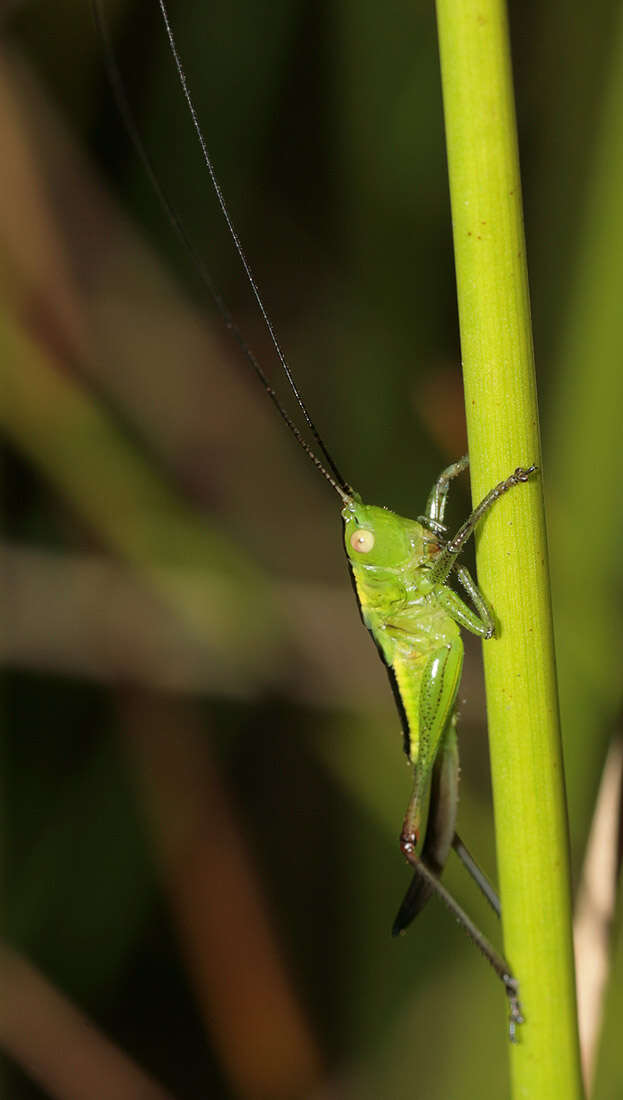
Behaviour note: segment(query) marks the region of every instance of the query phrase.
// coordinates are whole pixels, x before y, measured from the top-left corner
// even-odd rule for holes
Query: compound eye
[[[365,529],[357,529],[352,535],[350,539],[350,544],[353,549],[359,553],[365,554],[370,552],[373,548],[375,544],[375,538],[372,531]]]

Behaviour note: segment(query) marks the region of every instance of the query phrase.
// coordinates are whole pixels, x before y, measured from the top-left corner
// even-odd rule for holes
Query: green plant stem
[[[525,1021],[512,1054],[513,1096],[541,1100],[574,1100],[582,1095],[577,1029],[571,927],[568,845],[543,507],[539,478],[505,496],[482,525],[477,550],[479,583],[497,612],[499,636],[484,646],[488,715],[499,872],[504,919],[505,951],[520,982]],[[503,0],[437,0],[437,5],[472,486],[475,501],[518,465],[540,464],[540,446],[507,18]]]

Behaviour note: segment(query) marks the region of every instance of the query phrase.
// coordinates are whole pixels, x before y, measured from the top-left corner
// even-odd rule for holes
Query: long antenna
[[[93,17],[103,48],[104,62],[115,100],[129,136],[142,162],[151,184],[217,309],[226,327],[234,337],[279,414],[298,443],[316,467],[346,504],[351,498],[351,488],[342,476],[316,428],[297,388],[265,307],[233,224],[211,162],[188,86],[164,3],[159,0],[162,15],[180,81],[202,152],[220,207],[286,377],[311,431],[335,476],[331,475],[306,441],[295,422],[282,404],[258,360],[235,321],[224,299],[215,286],[202,257],[196,250],[179,214],[165,191],[147,151],[128,101],[123,81],[109,36],[100,0],[91,0]]]

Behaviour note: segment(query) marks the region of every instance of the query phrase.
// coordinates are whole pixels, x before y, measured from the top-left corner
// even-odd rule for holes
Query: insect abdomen
[[[413,658],[398,658],[393,665],[394,672],[408,724],[408,758],[421,768],[424,777],[434,761],[442,735],[453,712],[462,670],[463,648],[461,639],[457,636],[454,640],[431,649],[426,653]]]

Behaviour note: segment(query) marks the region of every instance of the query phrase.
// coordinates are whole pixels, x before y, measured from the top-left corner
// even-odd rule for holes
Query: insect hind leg
[[[497,892],[468,849],[456,832],[452,840],[452,847],[465,868],[498,917],[501,918],[501,905]]]
[[[403,831],[401,838],[401,851],[423,883],[432,893],[436,893],[453,915],[469,937],[486,959],[502,983],[509,1002],[509,1037],[512,1042],[517,1042],[517,1028],[524,1021],[519,998],[519,985],[507,961],[491,944],[438,878],[426,865],[415,852],[414,835],[408,835]]]
[[[456,731],[456,716],[452,715],[442,739],[432,771],[424,835],[420,857],[430,871],[438,877],[443,870],[456,835],[455,829],[458,798],[459,761]],[[393,937],[402,934],[427,903],[433,891],[419,874],[413,876],[391,930]],[[412,794],[406,811],[401,835],[417,837],[419,829],[422,804],[420,776],[415,768]]]

